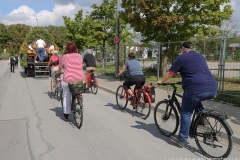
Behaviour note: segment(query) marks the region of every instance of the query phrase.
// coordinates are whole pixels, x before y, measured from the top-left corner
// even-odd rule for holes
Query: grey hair
[[[195,48],[193,47],[191,48],[185,48],[186,52],[195,51]]]
[[[87,49],[86,51],[85,49],[85,54],[91,54],[92,52],[92,50],[91,49]]]
[[[54,55],[58,55],[58,51],[56,50],[54,50]]]

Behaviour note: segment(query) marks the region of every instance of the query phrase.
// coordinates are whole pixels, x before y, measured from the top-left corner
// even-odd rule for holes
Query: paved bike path
[[[240,150],[240,107],[234,106],[235,105],[209,100],[211,101],[205,101],[203,102],[206,107],[220,111],[226,113],[228,116],[227,122],[231,127],[231,128],[233,131],[233,141],[234,147]],[[119,79],[117,79],[113,77],[107,76],[97,73],[96,73],[98,81],[99,88],[109,92],[113,94],[115,94],[117,87],[123,83],[124,82],[120,82]],[[167,92],[164,90],[157,87],[155,90],[156,94],[155,103],[152,104],[153,108],[156,104],[156,103],[166,98],[167,98]]]

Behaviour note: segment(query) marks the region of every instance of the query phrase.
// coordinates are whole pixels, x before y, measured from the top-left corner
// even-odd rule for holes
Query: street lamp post
[[[117,4],[116,19],[116,36],[119,37],[119,12],[120,4],[120,0],[117,0]],[[120,42],[116,43],[116,70],[115,74],[117,75],[119,72],[119,43]]]
[[[38,19],[36,17],[37,25],[38,27]]]

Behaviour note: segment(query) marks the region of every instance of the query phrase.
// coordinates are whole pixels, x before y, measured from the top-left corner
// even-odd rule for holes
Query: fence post
[[[159,79],[159,74],[161,70],[161,46],[160,48],[161,44],[160,42],[156,45],[158,45],[158,54],[157,67],[157,82]]]
[[[223,91],[224,89],[224,82],[225,66],[225,60],[226,44],[226,39],[224,36],[222,39],[222,44],[220,50],[220,58],[219,60],[220,62],[218,66],[218,78],[219,76],[218,89],[219,91]]]

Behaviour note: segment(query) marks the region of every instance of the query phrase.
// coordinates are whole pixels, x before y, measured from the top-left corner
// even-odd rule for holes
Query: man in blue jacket
[[[182,87],[184,91],[182,99],[181,114],[181,121],[179,135],[180,136],[176,137],[182,147],[187,144],[187,140],[189,135],[189,131],[191,122],[191,117],[193,112],[196,107],[199,107],[202,112],[204,109],[202,105],[201,101],[215,97],[217,90],[217,84],[215,79],[209,69],[204,56],[201,54],[195,51],[193,42],[187,41],[181,45],[181,50],[182,54],[179,55],[171,67],[168,71],[164,76],[161,81],[158,81],[157,84],[160,84],[166,81],[174,75],[180,72],[182,79]]]

